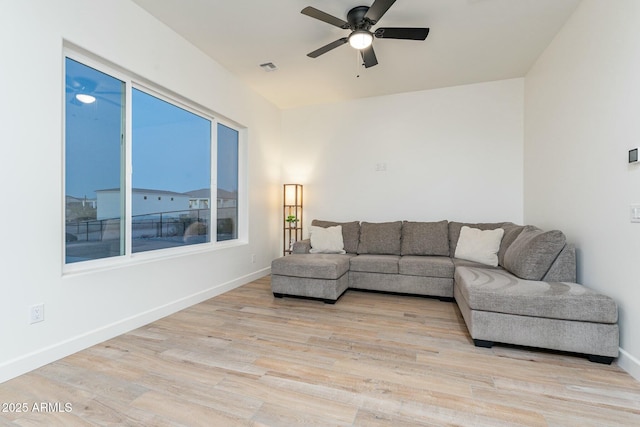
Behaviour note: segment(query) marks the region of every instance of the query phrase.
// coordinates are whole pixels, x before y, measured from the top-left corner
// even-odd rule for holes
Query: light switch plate
[[[630,218],[631,222],[638,223],[640,223],[640,204],[633,204],[631,205],[630,206]]]

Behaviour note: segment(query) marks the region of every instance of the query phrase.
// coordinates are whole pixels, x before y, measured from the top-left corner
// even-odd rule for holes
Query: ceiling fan
[[[407,27],[399,28],[388,27],[378,28],[372,32],[371,28],[378,23],[382,17],[397,0],[375,0],[371,6],[358,6],[351,9],[347,14],[347,22],[310,6],[304,8],[300,13],[343,29],[348,29],[352,32],[347,36],[337,40],[307,54],[310,58],[315,58],[347,43],[356,49],[360,50],[365,67],[369,68],[378,64],[372,43],[374,38],[385,39],[425,40],[429,32],[429,28],[411,28]]]

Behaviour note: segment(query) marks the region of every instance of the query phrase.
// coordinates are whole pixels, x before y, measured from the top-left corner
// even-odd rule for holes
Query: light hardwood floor
[[[0,385],[0,402],[26,402],[29,410],[25,413],[0,413],[0,425],[72,425],[217,426],[248,425],[288,426],[293,425],[432,426],[451,425],[474,426],[640,426],[640,383],[616,366],[594,364],[585,359],[569,355],[498,346],[488,349],[474,348],[456,304],[427,298],[349,291],[334,305],[292,298],[273,299],[268,276]],[[33,404],[50,403],[52,412],[33,412]]]

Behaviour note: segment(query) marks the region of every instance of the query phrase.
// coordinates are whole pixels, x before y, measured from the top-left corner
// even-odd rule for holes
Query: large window
[[[132,95],[132,187],[132,252],[138,252],[210,241],[211,154],[211,121],[135,88]]]
[[[217,141],[218,145],[217,156],[217,239],[219,241],[237,239],[238,201],[238,131],[224,125],[218,124]]]
[[[124,215],[124,147],[125,85],[123,81],[68,58],[64,61],[66,66],[65,109],[65,223],[66,263],[124,255],[125,250]],[[98,196],[101,192],[109,201],[99,205]]]
[[[161,93],[133,85],[126,75],[98,70],[101,66],[89,66],[67,57],[65,61],[66,94],[65,115],[65,264],[201,244],[209,244],[238,238],[239,131],[184,101],[177,101]],[[215,230],[216,240],[210,237]]]

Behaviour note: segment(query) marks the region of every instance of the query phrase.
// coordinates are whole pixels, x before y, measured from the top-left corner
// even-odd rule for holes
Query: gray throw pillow
[[[360,239],[358,250],[358,254],[377,254],[400,255],[401,245],[401,237],[402,221],[379,223],[373,223],[361,222]]]
[[[348,222],[337,222],[318,220],[314,219],[311,225],[326,228],[339,225],[342,226],[344,249],[347,253],[351,253],[355,254],[358,253],[358,246],[360,235],[360,224],[358,221]]]
[[[550,268],[553,263],[566,243],[566,237],[560,230],[554,230],[545,232],[533,226],[526,226],[507,250],[504,257],[504,268],[520,278],[527,280],[541,280]]]
[[[500,266],[504,266],[504,257],[508,249],[520,234],[524,230],[525,226],[518,225],[508,222],[503,224],[504,233],[498,254],[498,260]]]
[[[445,220],[437,222],[414,222],[404,221],[402,227],[401,255],[445,256],[449,256],[448,221]]]

